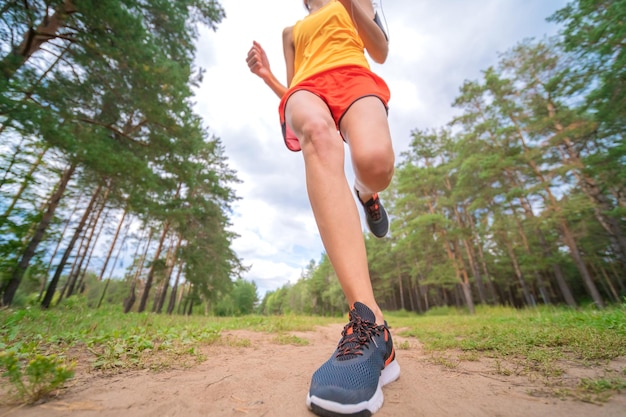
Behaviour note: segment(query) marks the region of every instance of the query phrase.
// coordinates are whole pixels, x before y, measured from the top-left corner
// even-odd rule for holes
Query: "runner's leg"
[[[363,235],[358,211],[353,198],[351,188],[346,179],[344,168],[344,144],[336,128],[327,105],[318,96],[306,91],[297,91],[290,97],[285,110],[286,121],[300,140],[305,164],[307,190],[312,208],[326,252],[333,266],[348,302],[351,306],[358,301],[369,307],[373,312],[379,325],[384,323],[383,315],[375,300],[370,279]],[[378,183],[366,175],[367,182],[381,187],[387,179]],[[357,131],[353,128],[346,130],[352,135],[356,135]],[[346,126],[352,127],[354,123],[349,117]]]
[[[370,96],[357,100],[348,110],[340,122],[340,128],[343,136],[349,145],[351,157],[356,179],[356,185],[361,199],[365,202],[375,193],[386,189],[391,181],[393,175],[395,159],[388,122],[386,109],[378,97]]]

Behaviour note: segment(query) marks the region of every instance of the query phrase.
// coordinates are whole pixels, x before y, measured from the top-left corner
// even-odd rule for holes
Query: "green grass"
[[[303,345],[307,341],[287,335],[287,332],[312,330],[313,325],[310,317],[285,316],[276,317],[250,316],[225,318],[221,317],[162,315],[147,313],[123,314],[120,308],[89,309],[81,300],[69,300],[60,307],[46,311],[36,308],[17,310],[0,310],[0,374],[0,384],[4,385],[5,399],[0,398],[0,402],[32,403],[60,386],[73,375],[76,366],[85,366],[105,372],[119,372],[129,369],[159,369],[192,365],[205,359],[201,347],[221,342],[229,346],[250,347],[250,340],[244,339],[222,338],[221,334],[223,330],[245,329],[276,334],[276,343]],[[338,319],[315,318],[314,324],[327,324]]]
[[[269,333],[274,344],[306,345],[308,341],[289,333],[311,330],[317,325],[345,322],[345,317],[265,316],[221,317],[162,315],[147,313],[123,314],[119,308],[88,309],[79,299],[68,302],[47,312],[36,308],[20,310],[0,310],[0,381],[13,402],[26,403],[33,402],[60,387],[77,371],[86,367],[104,372],[122,372],[128,369],[160,369],[192,365],[205,359],[202,347],[217,343],[244,348],[251,345],[250,340],[222,336],[222,331],[244,329]],[[480,306],[474,316],[452,309],[438,309],[422,316],[406,312],[389,312],[385,317],[402,336],[418,340],[435,363],[449,369],[455,369],[470,361],[486,360],[492,362],[493,372],[501,376],[522,375],[542,380],[552,395],[573,397],[583,401],[602,402],[615,393],[626,389],[626,369],[616,370],[607,368],[611,360],[626,356],[626,305],[601,311],[552,308],[521,310]],[[564,384],[564,371],[572,365],[601,371],[598,377],[580,379],[573,385]],[[412,349],[413,343],[404,342],[398,344],[397,349]]]
[[[309,344],[308,340],[298,337],[298,336],[281,333],[273,339],[275,343],[282,345],[286,345],[305,346]]]
[[[570,309],[545,307],[533,309],[521,310],[493,307],[479,307],[475,315],[470,315],[457,311],[446,310],[444,315],[439,310],[419,317],[391,313],[385,318],[396,327],[405,329],[399,334],[406,337],[415,337],[431,355],[433,362],[448,367],[457,367],[461,361],[474,361],[482,357],[492,360],[494,373],[504,376],[515,375],[525,375],[534,380],[541,380],[551,394],[573,397],[590,402],[603,402],[614,393],[623,391],[626,387],[626,368],[619,371],[606,368],[610,361],[626,355],[626,305],[600,311],[593,309],[575,311]],[[582,380],[575,386],[564,386],[564,375],[567,368],[572,366],[599,369],[601,376],[595,379]]]

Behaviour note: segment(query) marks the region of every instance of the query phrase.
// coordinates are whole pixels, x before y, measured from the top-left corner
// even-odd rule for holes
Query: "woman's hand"
[[[252,73],[260,77],[280,99],[287,89],[274,75],[271,71],[269,61],[264,50],[258,42],[253,41],[253,45],[250,49],[247,55],[246,61],[249,68]]]
[[[269,61],[266,54],[264,50],[258,42],[253,41],[253,45],[250,49],[247,55],[246,61],[250,71],[261,78],[266,81],[272,77]]]

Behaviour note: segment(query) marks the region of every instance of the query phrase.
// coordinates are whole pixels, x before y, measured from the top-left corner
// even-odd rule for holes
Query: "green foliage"
[[[231,292],[221,297],[214,308],[214,313],[219,316],[234,316],[247,315],[254,312],[255,306],[258,301],[258,297],[256,284],[239,278],[234,284]]]
[[[610,377],[606,378],[584,378],[579,382],[577,391],[575,391],[575,396],[581,400],[587,402],[600,404],[606,401],[610,398],[612,393],[618,393],[626,390],[626,379],[619,377]]]
[[[543,308],[519,310],[500,307],[479,307],[473,316],[462,310],[447,310],[439,309],[423,316],[388,313],[385,318],[396,327],[407,328],[400,333],[404,336],[415,337],[432,356],[434,362],[446,366],[457,366],[464,361],[475,361],[477,356],[490,358],[493,362],[494,371],[503,375],[524,375],[534,379],[538,377],[543,381],[551,395],[562,395],[596,403],[605,401],[613,394],[621,391],[626,383],[626,373],[608,370],[607,362],[623,357],[626,352],[626,309],[622,306],[599,311],[595,309],[576,310],[561,308]],[[595,378],[572,379],[571,374],[564,380],[566,368],[571,365],[587,368],[597,368],[602,376]]]
[[[453,104],[459,114],[444,127],[414,129],[409,148],[399,161],[393,185],[382,195],[393,216],[391,237],[382,240],[366,239],[372,284],[382,307],[425,312],[464,304],[470,312],[478,305],[496,304],[512,306],[610,304],[619,302],[626,287],[626,228],[623,215],[626,178],[624,55],[624,0],[575,0],[550,18],[563,24],[561,38],[522,41],[508,50],[476,80],[464,81]],[[198,23],[214,28],[225,17],[221,5],[211,0],[159,2],[72,1],[77,10],[63,10],[69,2],[7,2],[0,25],[3,55],[0,59],[0,114],[5,115],[0,133],[2,140],[0,206],[11,208],[0,215],[0,295],[13,278],[18,260],[26,256],[29,267],[19,279],[20,292],[7,302],[26,306],[46,268],[40,260],[48,258],[72,207],[104,181],[107,186],[107,209],[124,210],[164,241],[179,240],[171,259],[145,259],[162,282],[174,268],[181,269],[191,307],[204,302],[218,315],[249,314],[256,305],[256,290],[236,279],[245,269],[232,249],[228,214],[236,197],[230,185],[239,181],[227,162],[220,139],[212,137],[192,108],[192,88],[203,76],[193,68]],[[257,308],[264,314],[310,314],[337,316],[346,313],[345,297],[326,256],[318,262],[312,261],[300,280],[268,293]],[[62,17],[58,31],[31,55],[19,54],[19,44],[32,26],[54,15]],[[70,164],[78,168],[57,212],[44,224],[42,208],[51,195],[62,167]],[[104,302],[120,303],[128,284],[111,280]],[[105,290],[98,283],[89,283],[87,295],[92,305]],[[32,231],[44,225],[37,238]]]
[[[235,174],[228,166],[220,140],[211,136],[193,110],[192,89],[201,80],[202,72],[193,68],[199,24],[215,29],[224,17],[224,10],[218,2],[207,0],[183,0],[174,2],[108,1],[77,0],[70,2],[36,0],[28,3],[12,2],[3,7],[0,66],[0,113],[4,115],[1,133],[3,151],[1,160],[2,185],[0,205],[7,213],[0,213],[0,274],[3,280],[0,290],[6,304],[12,304],[16,286],[22,285],[24,268],[17,268],[17,259],[34,268],[40,257],[48,257],[58,233],[58,223],[69,222],[69,207],[79,206],[77,196],[65,192],[60,202],[49,197],[55,189],[79,188],[77,195],[91,194],[95,188],[105,183],[101,197],[109,209],[126,211],[149,227],[168,229],[184,242],[175,259],[185,270],[185,279],[194,285],[195,294],[202,294],[208,299],[229,288],[231,277],[238,276],[243,268],[230,246],[234,235],[228,231],[230,204],[236,198],[230,184],[237,181]],[[31,28],[49,21],[57,25],[40,43],[30,38],[36,34]],[[55,183],[60,166],[77,167],[63,182]],[[34,49],[25,52],[19,43],[23,41]],[[209,253],[213,262],[205,262]]]
[[[277,335],[274,340],[275,340],[277,344],[286,345],[305,346],[309,344],[308,340],[300,338],[300,337],[294,335],[282,334]]]
[[[220,339],[223,330],[242,329],[270,333],[274,344],[306,345],[306,340],[288,333],[313,330],[313,326],[344,322],[346,318],[329,318],[287,314],[279,316],[243,315],[235,317],[170,316],[147,313],[128,315],[115,308],[89,309],[84,299],[73,298],[67,303],[47,312],[39,309],[0,310],[0,361],[4,379],[23,402],[35,401],[35,393],[41,396],[61,387],[72,375],[73,363],[79,359],[100,372],[120,371],[141,368],[157,370],[169,367],[185,366],[203,359],[201,346],[218,342],[242,348],[251,345],[248,339]],[[569,376],[570,385],[565,384],[563,363],[603,370],[609,361],[623,357],[626,345],[626,308],[622,306],[603,310],[554,308],[516,309],[501,307],[478,306],[473,316],[463,309],[437,308],[422,316],[407,311],[385,312],[387,321],[404,337],[417,339],[432,356],[433,361],[443,366],[456,368],[466,361],[474,361],[485,358],[493,362],[494,371],[502,375],[517,374],[535,378],[539,375],[554,395],[572,396],[584,401],[601,402],[623,389],[626,382],[626,370],[605,373],[598,377],[572,380]],[[411,349],[411,341],[396,346],[400,349]]]
[[[326,255],[323,255],[318,265],[312,260],[298,281],[294,284],[289,283],[274,291],[267,292],[259,307],[260,312],[267,315],[282,314],[315,314],[325,316],[337,316],[347,313],[347,308],[343,292]]]
[[[62,386],[65,382],[73,377],[74,372],[71,366],[65,365],[63,360],[54,355],[44,356],[40,354],[29,355],[25,354],[20,355],[11,350],[9,351],[0,352],[0,370],[2,370],[2,381],[9,383],[9,392],[17,402],[30,404],[35,402]]]
[[[87,300],[75,296],[53,310],[34,308],[14,310],[0,310],[0,351],[14,352],[18,355],[4,358],[7,363],[14,358],[24,360],[40,356],[54,358],[56,364],[65,369],[71,369],[71,363],[76,360],[87,361],[92,368],[104,371],[118,371],[124,369],[159,369],[175,366],[185,366],[203,359],[200,347],[220,340],[222,330],[243,328],[283,335],[287,332],[310,330],[315,323],[328,323],[328,320],[319,319],[312,322],[308,316],[288,316],[274,317],[247,315],[236,317],[173,316],[145,313],[128,315],[122,312],[119,306],[106,306],[96,310],[88,307]],[[298,338],[280,337],[279,343],[301,344]]]
[[[88,305],[91,307],[96,307],[106,287],[105,299],[103,299],[103,303],[110,305],[122,305],[124,298],[128,295],[130,284],[127,280],[112,278],[108,283],[108,288],[106,280],[98,281],[96,276],[93,274],[87,274],[85,281],[84,297],[86,297]]]
[[[491,352],[500,356],[527,355],[531,352],[544,349],[549,352],[552,347],[557,351],[566,351],[570,355],[581,361],[600,361],[617,358],[623,355],[626,344],[626,311],[620,306],[605,311],[557,309],[545,307],[532,310],[514,310],[506,308],[480,307],[474,317],[458,310],[440,309],[419,318],[419,325],[415,325],[407,334],[417,337],[428,349],[455,348]]]
[[[28,353],[32,355],[49,355],[52,351],[60,357],[66,357],[70,348],[81,347],[87,348],[92,357],[90,364],[99,369],[136,368],[157,368],[167,366],[172,363],[184,364],[188,359],[197,360],[200,356],[196,348],[201,343],[212,343],[219,339],[219,326],[200,318],[192,319],[182,316],[160,316],[147,314],[129,315],[123,314],[118,306],[114,308],[110,307],[94,310],[89,308],[84,300],[74,297],[54,310],[44,311],[39,309],[7,310],[0,312],[0,318],[3,324],[0,328],[0,347]]]
[[[624,123],[626,122],[626,53],[623,46],[626,39],[626,30],[623,23],[626,18],[626,2],[622,0],[575,0],[549,18],[562,24],[563,43],[568,50],[575,52],[580,64],[573,68],[587,85],[594,87],[587,97],[588,104],[595,109],[608,129],[622,135]]]

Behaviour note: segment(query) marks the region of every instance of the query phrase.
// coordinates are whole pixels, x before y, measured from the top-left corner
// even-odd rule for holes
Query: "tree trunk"
[[[617,271],[616,267],[614,263],[612,263],[608,266],[610,266],[612,274],[614,277],[620,289],[620,293],[626,296],[626,278],[620,275]]]
[[[181,262],[178,267],[177,273],[174,285],[171,292],[169,301],[166,313],[170,316],[173,312],[176,304],[179,282],[182,273],[183,267],[184,266]]]
[[[409,302],[410,308],[409,306],[409,311],[417,311],[417,309],[414,298],[414,289],[410,277],[409,278],[409,283],[407,291],[408,292]]]
[[[169,229],[169,223],[167,220],[164,224],[163,230],[151,265],[148,274],[140,302],[138,309],[138,312],[143,312],[146,308],[147,302],[151,288],[154,277],[154,266],[156,261],[158,261]]]
[[[107,267],[110,260],[116,244],[118,238],[127,214],[126,208],[123,212],[122,217],[119,223],[108,251],[103,265],[100,273],[98,277],[98,281],[102,281],[104,275]]]
[[[470,227],[475,238],[477,242],[476,247],[478,250],[478,255],[486,282],[486,285],[489,292],[488,301],[489,304],[492,304],[497,301],[499,297],[493,285],[492,279],[484,256],[483,245],[476,227],[473,217],[470,215],[469,217]]]
[[[462,290],[463,295],[470,314],[475,314],[475,307],[468,274],[467,269],[460,250],[456,241],[451,241],[454,249],[454,253],[457,259],[461,275],[460,274],[461,278],[460,282]]]
[[[120,253],[123,249],[125,242],[128,236],[128,231],[130,227],[130,223],[128,223],[125,232],[124,236],[116,254],[115,258],[113,262],[114,267],[110,271],[101,295],[96,308],[99,308],[101,305],[108,289],[109,284],[112,278],[115,267],[119,258]],[[116,231],[116,235],[112,244],[111,247],[112,249],[115,245],[115,241],[117,240],[117,235],[121,226],[124,222],[125,217],[127,213],[127,210],[124,210],[122,218],[118,227],[118,231]],[[106,268],[102,268],[99,280],[101,283],[104,272]],[[107,258],[107,260],[110,256],[110,253]]]
[[[110,260],[117,241],[118,237],[123,225],[127,211],[124,210],[122,217],[119,223],[108,251],[106,256],[105,261],[97,281],[101,282],[107,267]],[[106,280],[101,296],[98,301],[97,308],[99,308],[104,298],[109,286],[110,278]],[[114,264],[115,267],[115,261]]]
[[[190,286],[188,301],[188,307],[186,311],[186,315],[191,316],[193,311],[193,308],[194,294],[192,294],[192,289]]]
[[[574,261],[582,275],[583,281],[592,299],[598,308],[604,308],[604,303],[590,274],[583,260],[575,240],[564,219],[561,219],[561,227],[566,245],[570,248],[570,252],[574,259]]]
[[[3,58],[0,63],[0,67],[5,80],[9,80],[15,73],[35,52],[39,50],[44,43],[56,38],[58,31],[62,28],[67,17],[77,11],[71,0],[66,0],[60,5],[52,16],[47,17],[40,23],[36,29],[32,28],[24,34],[23,40],[20,45]]]
[[[171,276],[173,265],[171,258],[174,251],[173,241],[172,243],[173,238],[171,238],[165,255],[165,267],[161,282],[157,282],[157,289],[155,292],[152,308],[152,313],[161,312],[159,311],[162,307],[162,299],[164,299],[169,285],[169,280]]]
[[[186,283],[185,282],[182,286],[179,297],[177,312],[178,315],[183,314],[186,309],[186,301],[187,303],[185,296],[186,287]]]
[[[479,298],[481,304],[486,304],[486,300],[485,291],[481,274],[479,269],[476,264],[471,242],[466,238],[462,238],[461,242],[467,255],[471,270],[475,280]],[[454,211],[457,224],[460,229],[466,230],[467,227],[456,204],[454,204]],[[451,193],[452,191],[452,187],[448,177],[446,177],[446,186]]]
[[[108,219],[108,212],[104,219],[101,223],[97,233],[96,234],[95,239],[93,245],[91,245],[87,259],[87,262],[84,268],[80,272],[80,277],[77,283],[77,288],[82,288],[85,278],[87,272],[94,252],[96,248],[101,234],[105,226]]]
[[[406,310],[406,308],[404,300],[404,289],[402,275],[398,273],[399,298],[400,296],[400,307],[402,310]]]
[[[623,265],[626,265],[626,237],[616,217],[606,214],[613,210],[614,206],[600,188],[595,179],[585,173],[585,163],[581,160],[578,152],[575,148],[570,137],[564,135],[562,142],[569,161],[563,156],[564,163],[570,162],[574,169],[574,174],[577,179],[581,189],[594,205],[594,211],[595,217],[608,234],[611,242],[615,249]],[[554,120],[553,124],[557,132],[562,135],[567,132],[564,127],[556,118],[556,109],[554,103],[548,99],[547,108],[550,118]],[[570,128],[577,129],[581,127],[579,122],[574,122]]]
[[[108,194],[111,188],[109,185],[102,199],[100,207],[90,223],[89,229],[91,230],[88,239],[83,239],[84,245],[79,252],[80,256],[80,260],[68,278],[67,287],[67,292],[66,297],[70,297],[73,294],[84,262],[87,257],[87,254],[94,236],[96,234],[97,226],[103,211],[106,205]],[[105,223],[108,216],[108,210],[102,223]],[[63,297],[63,291],[60,296]],[[60,297],[59,302],[62,301]]]
[[[18,157],[22,151],[22,147],[26,139],[23,137],[21,137],[19,142],[15,148],[15,152],[12,154],[6,169],[5,170],[2,178],[0,181],[0,189],[8,181],[8,177],[11,175],[11,171],[13,167],[17,162]],[[5,124],[3,120],[3,128]]]
[[[458,248],[455,247],[455,251],[453,252],[449,245],[457,245],[454,243],[448,241],[446,230],[441,229],[437,231],[441,236],[444,243],[443,244],[445,250],[448,257],[452,263],[459,283],[462,284],[463,292],[464,296],[466,296],[466,301],[468,309],[471,314],[474,314],[475,310],[472,296],[471,295],[471,288],[469,284],[469,278],[464,267],[458,263],[459,259],[457,258]],[[426,196],[430,214],[435,214],[435,210],[432,202],[429,196],[425,194]]]
[[[76,212],[79,204],[76,204],[73,209],[72,212],[66,221],[61,234],[53,252],[48,263],[48,266],[44,275],[42,279],[42,283],[40,289],[39,295],[36,302],[40,302],[43,296],[48,281],[48,277],[54,263],[54,261],[63,241],[63,239],[71,222],[72,218]]]
[[[10,214],[19,199],[29,184],[32,180],[32,177],[37,168],[40,166],[44,156],[48,149],[45,147],[39,154],[36,161],[32,164],[28,172],[24,177],[20,186],[20,187],[13,197],[11,202],[5,211],[3,215],[0,216],[0,218],[7,218]]]
[[[620,299],[619,295],[616,289],[605,270],[600,262],[596,267],[595,262],[593,262],[590,264],[596,276],[602,275],[604,279],[604,287],[607,293],[612,299],[613,303],[619,303]]]
[[[512,247],[511,243],[507,240],[505,244],[508,253],[514,268],[515,274],[517,278],[523,294],[527,305],[532,307],[536,307],[536,303],[529,290],[520,267],[517,257]]]
[[[522,241],[525,250],[528,255],[532,257],[534,255],[532,251],[522,224],[522,222],[519,218],[516,208],[511,204],[509,206],[512,212],[517,226],[518,234]],[[544,304],[549,305],[551,304],[549,294],[540,272],[535,265],[532,268],[539,291],[543,300]]]
[[[176,262],[178,252],[182,243],[182,236],[180,236],[177,242],[171,257],[170,264],[171,266],[168,268],[169,272],[166,276],[166,279],[164,283],[163,289],[161,292],[156,312],[159,314],[161,314],[163,306],[165,302],[167,291]]]
[[[584,262],[572,233],[562,211],[543,174],[533,159],[529,157],[526,161],[532,169],[535,174],[540,181],[542,187],[546,193],[548,201],[548,206],[555,212],[564,241],[570,250],[570,254],[582,277],[589,294],[598,308],[603,308],[604,304],[602,299]],[[528,149],[521,129],[515,117],[511,116],[518,130],[520,139],[525,153],[527,153]]]
[[[551,266],[559,289],[563,298],[570,307],[574,308],[578,307],[560,265],[556,262],[551,262]],[[540,242],[544,258],[549,259],[553,259],[552,252],[543,232],[540,228],[536,228],[536,232]],[[527,218],[532,218],[534,215],[530,204],[526,198],[519,198]]]
[[[135,291],[139,277],[143,268],[144,263],[152,240],[153,233],[150,231],[147,243],[143,254],[137,266],[137,269],[133,278],[128,297],[124,301],[124,313],[128,313],[132,308],[136,300],[136,296]],[[137,251],[139,248],[139,243],[138,245]]]
[[[570,288],[570,287],[566,280],[563,272],[560,265],[556,262],[552,262],[552,267],[555,277],[558,286],[560,291],[563,298],[570,307],[574,308],[578,308],[578,306]],[[538,229],[537,232],[540,240],[544,255],[546,258],[550,259],[553,257],[552,252],[545,238],[543,231]]]
[[[77,240],[82,232],[83,229],[91,212],[100,192],[102,186],[100,183],[96,188],[90,201],[73,235],[63,256],[58,265],[54,275],[48,286],[46,293],[40,307],[45,309],[49,308],[54,295],[55,294],[57,285],[67,261]]]
[[[55,191],[51,197],[46,211],[36,228],[34,233],[29,243],[23,253],[9,280],[3,289],[2,304],[8,306],[12,303],[14,296],[35,252],[43,237],[54,215],[59,203],[76,168],[76,164],[71,164],[62,175]]]
[[[136,301],[136,287],[137,281],[133,280],[130,288],[128,297],[124,300],[124,313],[128,313],[131,311],[135,301]]]

